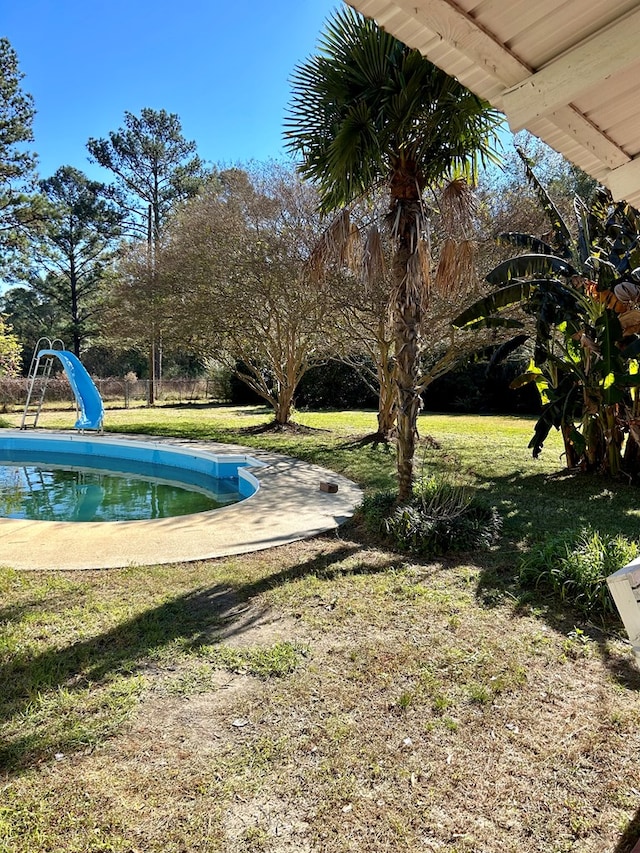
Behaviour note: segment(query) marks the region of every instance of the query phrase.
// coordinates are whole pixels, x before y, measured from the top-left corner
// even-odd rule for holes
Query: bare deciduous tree
[[[309,367],[326,359],[331,354],[326,329],[329,318],[329,283],[312,277],[308,259],[322,229],[315,192],[289,171],[273,164],[260,170],[230,169],[184,206],[172,222],[159,276],[171,282],[174,292],[182,296],[181,319],[177,320],[187,345],[207,357],[213,357],[235,369],[241,379],[273,408],[276,425],[283,426],[289,422],[298,384]]]

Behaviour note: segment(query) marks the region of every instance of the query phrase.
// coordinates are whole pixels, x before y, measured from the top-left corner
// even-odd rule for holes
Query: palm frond
[[[387,271],[387,267],[383,244],[379,229],[375,223],[368,230],[364,243],[362,256],[363,260],[362,267],[363,279],[365,286],[370,285],[371,282],[378,280],[385,276]]]
[[[318,53],[296,68],[292,76],[292,100],[285,119],[285,145],[292,154],[302,157],[301,172],[320,187],[322,208],[325,212],[358,199],[368,190],[390,180],[394,163],[399,158],[413,165],[419,193],[426,184],[440,182],[443,176],[455,172],[472,173],[478,159],[493,156],[492,136],[500,120],[499,114],[422,56],[419,51],[411,49],[349,7],[342,7],[327,25],[318,47]]]
[[[473,291],[477,287],[476,262],[476,246],[475,242],[468,240],[457,241],[451,238],[446,238],[443,243],[435,276],[435,288],[439,294],[446,296],[453,296],[457,294]]]
[[[320,281],[324,276],[328,267],[334,264],[354,269],[361,265],[362,251],[359,231],[351,221],[349,209],[344,208],[333,219],[323,233],[311,252],[308,263],[311,279],[316,282]]]
[[[470,184],[464,178],[456,178],[447,182],[439,198],[439,208],[444,230],[449,235],[461,238],[466,238],[473,232],[473,218],[476,211],[476,197]]]

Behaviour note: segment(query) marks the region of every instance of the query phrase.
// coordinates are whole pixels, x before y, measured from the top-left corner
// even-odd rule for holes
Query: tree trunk
[[[392,313],[396,355],[395,378],[397,409],[397,454],[398,500],[404,504],[411,499],[413,491],[413,472],[417,427],[417,419],[421,406],[421,399],[418,392],[419,376],[419,334],[421,318],[421,294],[417,292],[408,270],[408,266],[411,254],[408,239],[403,235],[394,258],[393,268],[394,276],[394,288]]]
[[[276,399],[274,408],[276,425],[285,426],[289,423],[293,403],[293,399],[295,391],[295,386],[290,386],[286,385],[279,388]]]
[[[71,321],[73,345],[73,351],[76,357],[80,359],[80,325],[78,299],[78,284],[75,266],[75,258],[71,256],[70,263],[69,278],[71,301]]]
[[[600,416],[604,441],[604,449],[605,451],[602,466],[603,471],[611,476],[616,477],[620,474],[621,468],[621,450],[624,436],[618,422],[618,405],[604,405],[603,407]]]
[[[148,361],[149,376],[148,385],[148,405],[151,406],[155,405],[155,384],[156,386],[155,377],[156,362],[155,349],[155,342],[152,342],[150,346]]]
[[[381,388],[377,418],[378,425],[377,434],[381,440],[388,441],[392,436],[394,432],[396,423],[396,402],[394,390],[383,395]]]
[[[574,428],[572,423],[562,422],[561,429],[565,451],[566,466],[569,470],[578,467],[580,460],[573,443],[571,437]]]
[[[378,394],[378,427],[377,434],[382,441],[389,441],[395,430],[397,411],[396,391],[394,381],[394,361],[390,355],[391,343],[386,341],[382,332],[379,336],[385,343],[381,346],[378,358],[377,372],[379,393]]]
[[[155,249],[158,247],[153,238],[152,219],[152,205],[149,205],[147,212],[147,263],[148,291],[152,296],[152,302],[155,288]],[[156,345],[155,334],[153,334],[150,346],[149,359],[149,363],[148,405],[151,406],[155,405],[156,395]]]

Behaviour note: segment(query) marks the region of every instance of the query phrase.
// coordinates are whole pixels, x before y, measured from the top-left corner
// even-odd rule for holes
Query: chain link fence
[[[156,401],[183,403],[220,399],[221,395],[220,383],[214,379],[173,379],[156,382]],[[93,379],[104,402],[114,407],[125,407],[145,405],[149,400],[149,380],[112,377],[103,379]],[[25,406],[28,386],[28,378],[11,378],[1,377],[0,382],[0,411],[8,412]],[[45,403],[74,404],[75,398],[72,390],[64,374],[49,377],[46,388]],[[36,380],[32,399],[37,399],[41,391],[40,381]]]

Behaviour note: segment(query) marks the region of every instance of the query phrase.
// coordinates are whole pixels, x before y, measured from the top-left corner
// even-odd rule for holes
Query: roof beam
[[[363,0],[347,0],[347,2],[363,14],[372,17],[383,27],[399,12],[406,20],[416,22],[411,33],[403,34],[405,43],[420,49],[427,36],[453,48],[472,61],[503,88],[513,85],[530,74],[532,69],[514,56],[495,37],[449,0]],[[389,29],[390,33],[399,30],[396,26]]]
[[[640,186],[640,157],[636,157],[625,164],[611,171],[605,176],[604,181],[610,190],[614,198],[618,200],[627,198],[633,193],[637,193]]]
[[[503,94],[503,107],[508,116],[512,131],[521,130],[537,118],[572,102],[582,93],[626,67],[631,60],[636,60],[640,33],[640,10],[636,9],[598,33],[588,38],[547,64],[540,70],[514,85]]]
[[[573,140],[578,145],[591,155],[601,162],[603,169],[615,169],[629,162],[630,157],[596,127],[581,113],[570,106],[563,106],[556,111],[529,123],[528,128],[532,133],[537,134],[541,122],[547,120]],[[542,132],[541,138],[549,135]],[[508,115],[510,125],[512,130],[511,120]]]

